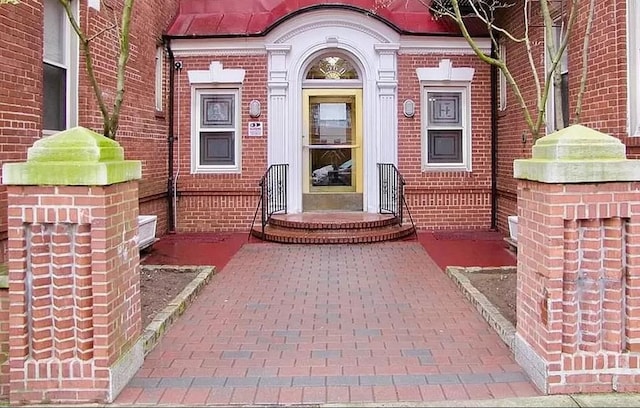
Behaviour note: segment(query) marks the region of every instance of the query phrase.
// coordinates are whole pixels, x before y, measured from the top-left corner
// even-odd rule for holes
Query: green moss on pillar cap
[[[539,139],[532,148],[532,159],[522,159],[514,161],[514,178],[550,183],[573,183],[596,182],[631,181],[640,181],[640,161],[626,159],[625,146],[619,139],[580,125],[573,125]]]
[[[141,178],[141,161],[124,160],[124,150],[117,142],[86,128],[76,127],[36,141],[32,147],[28,149],[27,161],[22,163],[8,163],[3,165],[3,184],[22,185],[108,185]]]

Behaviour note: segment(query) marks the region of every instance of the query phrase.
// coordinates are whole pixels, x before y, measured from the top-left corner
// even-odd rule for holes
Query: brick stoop
[[[273,215],[263,234],[260,226],[255,226],[251,232],[254,237],[273,242],[299,244],[343,244],[368,243],[398,240],[409,236],[415,233],[415,228],[409,224],[398,225],[396,216],[389,214],[374,214],[359,212],[307,212],[299,214],[283,214]]]

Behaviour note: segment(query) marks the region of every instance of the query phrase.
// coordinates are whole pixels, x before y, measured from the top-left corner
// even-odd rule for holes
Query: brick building
[[[506,231],[506,216],[515,213],[515,183],[511,175],[513,159],[530,155],[531,139],[522,140],[526,128],[511,92],[498,86],[492,95],[490,67],[479,62],[448,19],[435,19],[421,2],[346,1],[327,4],[284,1],[269,8],[259,1],[239,5],[230,2],[189,0],[171,3],[150,0],[136,3],[124,110],[118,137],[129,157],[143,160],[144,178],[140,185],[141,212],[159,215],[159,232],[246,230],[257,202],[257,185],[269,164],[288,163],[288,211],[294,213],[320,208],[378,211],[377,163],[395,163],[407,182],[406,197],[419,228],[484,229],[496,227]],[[79,124],[99,130],[101,122],[74,37],[56,2],[26,2],[1,8],[3,34],[2,99],[0,103],[1,162],[23,160],[27,147],[43,135]],[[632,158],[637,156],[639,84],[632,73],[638,70],[638,33],[631,23],[639,12],[633,1],[598,3],[590,47],[590,72],[581,122],[623,139]],[[108,26],[111,13],[96,0],[74,5],[84,27],[93,35]],[[567,48],[568,108],[574,107],[581,66],[582,42],[579,33]],[[507,61],[519,83],[528,77],[526,58],[523,47],[507,47]],[[115,55],[113,32],[107,30],[91,41],[97,56]],[[97,66],[108,100],[113,83],[114,60],[104,57]],[[517,34],[520,8],[514,7],[502,18]],[[222,120],[208,117],[208,109],[224,108]],[[534,85],[523,86],[524,97],[533,104]],[[492,44],[477,30],[479,44],[489,53]],[[585,26],[586,3],[581,11],[578,27]],[[532,38],[543,38],[541,29],[533,27]],[[0,231],[6,231],[6,216],[1,216]],[[62,100],[63,109],[47,109]],[[322,128],[327,134],[312,133]]]
[[[506,229],[506,217],[516,212],[515,182],[512,177],[512,160],[530,155],[531,141],[513,94],[496,79],[496,88],[491,87],[492,69],[478,60],[449,19],[436,19],[421,2],[344,1],[331,3],[282,1],[269,7],[259,0],[246,3],[193,0],[166,2],[146,0],[136,3],[125,102],[118,138],[130,158],[143,160],[143,179],[140,185],[141,212],[159,215],[158,231],[242,231],[248,228],[257,203],[258,182],[270,164],[288,163],[288,213],[325,209],[377,212],[379,207],[377,163],[395,164],[406,181],[406,199],[420,229]],[[44,1],[3,7],[0,13],[3,25],[2,51],[4,59],[0,108],[1,161],[24,160],[26,148],[43,135],[78,124],[99,130],[102,125],[74,38],[55,1],[48,10]],[[598,3],[590,45],[590,71],[581,122],[622,139],[633,158],[637,155],[639,85],[632,72],[638,72],[638,33],[631,23],[639,12],[633,1]],[[582,59],[582,40],[579,32],[569,44],[564,72],[568,80],[568,111],[575,105]],[[506,46],[507,61],[531,105],[535,94],[523,46]],[[94,34],[104,30],[112,16],[97,0],[75,4],[84,28]],[[104,57],[97,65],[107,100],[112,94],[114,60]],[[115,55],[113,32],[107,30],[91,41],[97,56]],[[521,8],[513,7],[501,18],[518,35]],[[489,54],[492,46],[480,27],[474,27],[479,45]],[[531,27],[533,43],[543,44],[541,28]],[[586,3],[580,13],[578,27],[585,27]],[[47,109],[63,96],[64,109]],[[6,231],[6,216],[1,216],[0,231]],[[48,32],[59,36],[47,41]]]

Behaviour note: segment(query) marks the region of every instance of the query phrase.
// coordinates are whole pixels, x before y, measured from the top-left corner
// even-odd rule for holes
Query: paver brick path
[[[359,245],[304,245],[246,244],[213,280],[146,359],[142,368],[116,400],[116,404],[183,404],[188,405],[357,403],[372,402],[403,402],[457,399],[480,399],[539,395],[507,348],[416,241]]]

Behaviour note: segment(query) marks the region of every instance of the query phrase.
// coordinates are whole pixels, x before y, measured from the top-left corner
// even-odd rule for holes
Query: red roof
[[[410,34],[458,34],[459,32],[455,23],[446,18],[435,19],[421,0],[390,0],[386,6],[377,5],[381,0],[346,0],[326,2],[314,0],[180,0],[179,11],[167,31],[169,37],[207,37],[230,36],[256,36],[263,35],[289,17],[311,10],[332,8],[349,9],[369,15],[386,23],[401,33]]]

